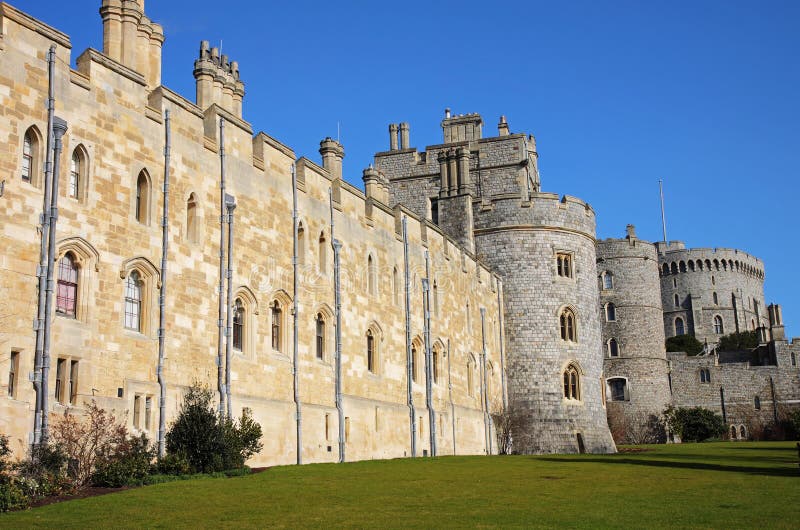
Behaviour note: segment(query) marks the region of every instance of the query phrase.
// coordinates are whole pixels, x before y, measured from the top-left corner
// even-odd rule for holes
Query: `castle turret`
[[[330,174],[333,179],[342,179],[342,163],[344,156],[344,150],[342,145],[337,141],[327,136],[320,144],[320,149],[319,151],[322,156],[322,165]]]
[[[388,206],[389,197],[388,181],[383,174],[371,166],[363,171],[363,179],[365,187],[365,193],[368,198],[372,198]]]
[[[650,442],[663,441],[665,433],[653,419],[658,418],[670,402],[669,371],[666,355],[659,280],[658,256],[654,245],[638,239],[633,225],[627,225],[625,239],[606,239],[597,243],[597,263],[604,360],[604,380],[607,415],[612,434],[617,443],[642,443],[641,435],[647,435]]]
[[[229,61],[227,55],[220,55],[219,48],[211,48],[208,41],[202,41],[200,45],[199,58],[195,60],[193,74],[196,80],[196,103],[203,111],[214,103],[238,118],[242,118],[242,106],[244,94],[244,83],[240,80],[239,67],[237,61]]]
[[[776,304],[770,304],[768,307],[768,313],[769,317],[771,338],[776,341],[785,341],[786,339],[785,330],[782,318],[782,309],[780,305]]]

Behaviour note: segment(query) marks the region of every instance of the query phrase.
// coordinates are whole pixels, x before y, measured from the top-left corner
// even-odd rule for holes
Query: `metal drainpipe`
[[[341,242],[334,238],[334,214],[332,194],[332,190],[329,189],[331,240],[333,249],[334,261],[335,318],[336,322],[335,335],[335,404],[337,409],[338,419],[338,447],[339,457],[338,462],[342,464],[345,460],[345,447],[344,414],[342,400],[341,375],[341,306],[340,271],[340,253],[342,246]]]
[[[502,283],[497,279],[497,293],[498,315],[499,346],[501,369],[501,386],[503,411],[506,412],[508,407],[506,381],[504,347],[503,322],[503,313],[502,296],[501,292],[502,288]]]
[[[47,55],[48,71],[47,128],[43,207],[40,222],[40,261],[37,269],[38,289],[38,301],[37,318],[34,323],[36,338],[33,385],[36,395],[35,402],[33,438],[33,445],[38,445],[41,439],[42,410],[43,394],[47,394],[47,389],[42,387],[42,358],[44,342],[44,328],[46,297],[46,288],[47,268],[49,263],[48,246],[52,176],[53,167],[52,162],[53,125],[54,113],[54,70],[56,45],[51,45]]]
[[[723,423],[727,423],[727,417],[725,404],[724,389],[721,385],[720,388],[720,393],[721,407],[723,419]]]
[[[453,454],[456,455],[456,429],[455,408],[452,396],[451,367],[451,359],[450,340],[448,337],[447,346],[448,370],[448,383],[449,399],[451,411],[452,434],[453,446]]]
[[[487,382],[486,377],[487,373],[486,368],[486,349],[485,326],[485,308],[480,307],[481,322],[482,344],[481,363],[482,373],[481,382],[483,402],[484,423],[485,431],[485,439],[487,454],[491,454],[492,450],[491,435],[491,427],[489,421],[489,411],[488,413],[489,404],[487,392]]]
[[[298,342],[298,295],[299,291],[298,286],[298,220],[297,191],[296,170],[294,162],[291,166],[292,183],[293,205],[293,211],[292,215],[293,223],[293,257],[292,261],[293,269],[293,362],[292,366],[293,382],[293,394],[296,412],[296,461],[297,465],[302,465],[302,430],[301,407],[299,389]]]
[[[53,175],[48,242],[48,259],[44,330],[42,361],[42,419],[41,442],[46,443],[48,438],[48,381],[50,361],[51,326],[52,312],[52,303],[54,288],[53,274],[54,275],[56,251],[55,247],[56,227],[58,216],[58,205],[59,160],[62,147],[62,136],[67,130],[67,122],[60,118],[54,116],[53,123],[54,146],[53,151]]]
[[[157,375],[159,386],[159,418],[158,441],[158,455],[160,459],[165,453],[165,429],[166,421],[165,414],[166,384],[163,373],[165,354],[165,303],[167,279],[168,235],[169,202],[170,152],[171,147],[170,112],[168,108],[165,112],[165,138],[164,161],[163,206],[162,223],[162,249],[160,279],[159,302],[158,354]]]
[[[426,406],[428,410],[429,420],[430,456],[435,457],[437,454],[435,414],[433,403],[432,387],[433,381],[433,373],[430,328],[430,292],[429,253],[425,250],[426,276],[422,281],[423,295],[424,325],[424,333],[426,364],[425,363],[426,387]]]
[[[405,274],[405,328],[406,334],[407,374],[407,400],[410,416],[411,456],[416,458],[416,416],[413,399],[412,355],[410,311],[410,280],[409,257],[407,230],[407,218],[404,216],[402,220],[402,227],[404,251]]]
[[[220,177],[220,229],[219,262],[218,307],[218,350],[217,355],[218,377],[218,387],[219,399],[218,412],[220,416],[224,413],[224,401],[225,397],[223,355],[225,329],[223,321],[224,317],[224,295],[225,263],[225,165],[224,138],[224,118],[220,117],[219,128],[219,135]]]
[[[226,343],[225,352],[225,379],[226,413],[228,418],[232,418],[231,385],[231,368],[232,328],[233,307],[232,278],[233,229],[234,211],[236,207],[235,197],[226,193],[225,196],[225,206],[227,214],[227,226],[228,230],[227,241],[227,265],[226,267],[227,287],[226,327],[225,332]]]

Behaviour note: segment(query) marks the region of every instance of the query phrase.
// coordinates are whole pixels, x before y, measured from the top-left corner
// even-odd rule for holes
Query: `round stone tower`
[[[475,243],[478,257],[492,266],[503,279],[507,343],[506,349],[509,401],[513,411],[525,413],[525,434],[515,437],[515,448],[528,452],[613,452],[615,447],[609,431],[602,401],[603,358],[600,352],[601,339],[595,246],[595,213],[588,204],[573,197],[534,192],[528,197],[493,197],[491,207],[475,213]],[[573,390],[572,374],[578,377],[577,391]]]
[[[764,295],[764,265],[761,260],[740,250],[720,248],[714,249],[705,248],[687,249],[681,241],[671,241],[667,244],[657,243],[659,258],[665,337],[692,333],[699,341],[712,345],[716,344],[722,335],[770,327]]]
[[[671,400],[668,363],[666,358],[657,251],[653,244],[637,239],[634,227],[628,224],[626,237],[622,239],[606,239],[597,243],[598,282],[600,293],[606,406],[610,430],[617,443],[656,443],[664,440],[664,431],[657,420]]]

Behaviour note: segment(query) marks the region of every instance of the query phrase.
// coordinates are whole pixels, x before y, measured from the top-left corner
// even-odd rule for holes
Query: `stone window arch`
[[[797,361],[795,352],[790,352],[791,366],[795,366],[797,365]]]
[[[79,237],[72,237],[61,240],[57,244],[56,261],[59,265],[59,273],[63,259],[68,256],[77,274],[73,276],[75,287],[74,291],[75,299],[74,314],[70,314],[69,311],[59,311],[58,304],[58,297],[61,293],[67,296],[68,292],[58,293],[60,289],[57,284],[57,313],[63,316],[70,316],[80,321],[86,321],[89,312],[94,276],[98,269],[99,255],[96,249],[87,241]]]
[[[712,300],[714,305],[719,305],[718,297],[717,292],[712,292]]]
[[[21,179],[37,187],[41,187],[42,179],[42,174],[43,146],[42,137],[37,127],[32,124],[26,131],[23,137],[22,153],[20,175]]]
[[[670,268],[672,274],[677,274],[678,272],[678,267],[676,263],[677,262],[672,262]]]
[[[616,321],[616,307],[614,303],[610,302],[605,305],[604,313],[605,311],[605,317],[607,322],[612,322]]]
[[[150,225],[151,212],[152,186],[149,174],[144,168],[138,174],[135,182],[134,191],[134,198],[133,211],[135,220],[141,224],[146,225]]]
[[[444,356],[444,346],[441,341],[437,340],[434,344],[432,348],[432,381],[435,385],[440,383],[441,366],[442,360]]]
[[[669,265],[666,263],[664,263],[662,267],[662,274],[665,276],[669,275],[670,273]]]
[[[719,315],[715,315],[713,319],[714,333],[720,335],[724,334],[724,326],[722,317]]]
[[[79,144],[72,152],[67,190],[67,196],[84,203],[88,190],[88,180],[89,160],[88,153],[83,145]]]
[[[120,278],[124,280],[124,328],[138,332],[144,335],[150,335],[154,329],[153,324],[154,313],[153,306],[157,298],[157,290],[160,286],[160,277],[158,269],[145,257],[137,257],[125,261],[120,270]]]
[[[614,338],[610,338],[607,342],[607,349],[609,357],[619,357],[620,351],[618,341]]]
[[[381,329],[375,321],[367,329],[365,336],[365,362],[368,372],[376,375],[380,374],[381,361],[381,350],[380,345],[382,341],[383,334]]]
[[[571,253],[563,252],[559,252],[556,256],[557,272],[558,276],[568,278],[573,278],[573,257]]]
[[[575,312],[571,307],[564,307],[560,312],[559,318],[560,330],[560,334],[562,341],[571,342],[577,342],[577,320]]]
[[[690,272],[695,272],[695,263],[693,260],[689,260],[688,263],[688,267]]]
[[[286,292],[281,290],[274,295],[269,305],[270,310],[269,312],[271,335],[271,346],[273,351],[281,353],[285,353],[288,335],[287,317],[291,303],[291,299]]]
[[[681,273],[685,273],[687,272],[687,268],[686,264],[682,259],[679,263],[679,270]]]
[[[611,401],[622,402],[630,401],[629,387],[627,378],[621,377],[608,378],[606,383],[607,387],[607,395]]]
[[[754,409],[757,410],[761,410],[761,402],[759,394],[754,397]]]
[[[721,270],[720,269],[720,266],[718,258],[713,260],[714,269],[717,271]]]
[[[324,230],[320,232],[318,240],[318,269],[321,274],[327,274],[328,250],[328,244],[326,236]]]
[[[369,295],[374,296],[378,296],[377,273],[377,268],[378,270],[377,261],[371,252],[368,254],[367,265],[367,288]]]
[[[686,333],[684,320],[680,317],[677,317],[674,322],[675,334],[677,336],[683,335]]]
[[[302,221],[298,221],[297,234],[297,262],[298,266],[303,267],[306,263],[306,232]]]
[[[565,368],[562,373],[564,398],[568,400],[572,400],[581,401],[581,391],[580,370],[578,366],[575,362],[570,362]]]
[[[740,439],[745,440],[748,438],[748,434],[745,425],[743,425],[743,424],[739,426],[739,434]]]
[[[698,259],[697,261],[696,259],[696,267],[698,271],[703,271],[703,264],[702,260]]]
[[[731,425],[730,428],[730,439],[732,440],[736,440],[738,432],[737,427],[736,425]]]
[[[432,298],[431,302],[432,308],[432,312],[434,316],[438,316],[439,314],[440,303],[439,296],[438,281],[435,277],[432,284]]]
[[[700,371],[700,382],[703,383],[709,383],[711,382],[711,378],[710,371],[708,368],[701,368]]]
[[[189,243],[196,244],[200,242],[200,221],[201,217],[200,212],[200,205],[194,192],[191,192],[188,197],[186,204],[186,238]]]
[[[399,272],[397,266],[393,266],[392,278],[393,300],[395,304],[400,304],[400,281]]]
[[[61,258],[58,262],[57,291],[56,296],[56,314],[66,317],[72,318],[76,318],[77,314],[77,308],[79,284],[80,268],[72,252],[68,250]]]
[[[610,271],[604,271],[601,275],[601,281],[602,289],[609,290],[614,288],[614,274]]]
[[[707,272],[712,270],[712,265],[710,260],[709,259],[705,259],[705,264]]]
[[[258,315],[258,305],[257,300],[253,292],[247,286],[240,286],[234,292],[234,300],[231,307],[229,308],[232,312],[232,345],[234,350],[245,355],[251,355],[255,352],[256,330],[256,315]]]
[[[424,362],[420,362],[424,355],[423,350],[423,343],[420,337],[416,337],[412,340],[411,349],[411,371],[412,381],[419,384],[422,373],[424,370]]]
[[[325,304],[321,304],[314,312],[314,357],[318,360],[323,362],[328,360],[335,347],[334,340],[333,311]]]
[[[466,368],[466,373],[467,377],[466,381],[467,391],[468,396],[473,397],[475,396],[474,387],[474,374],[477,364],[474,356],[471,352],[468,356]]]
[[[680,298],[678,294],[674,294],[674,306],[677,307],[675,308],[680,307]]]

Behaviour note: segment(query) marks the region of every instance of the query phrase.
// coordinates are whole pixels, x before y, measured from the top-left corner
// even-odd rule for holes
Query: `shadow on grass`
[[[621,464],[654,467],[665,467],[681,469],[691,469],[709,471],[718,471],[742,473],[753,475],[785,477],[800,477],[800,470],[795,462],[792,467],[761,467],[713,464],[709,463],[687,462],[641,458],[608,458],[586,457],[544,457],[540,456],[535,459],[551,462],[576,462],[589,462],[607,464]]]

